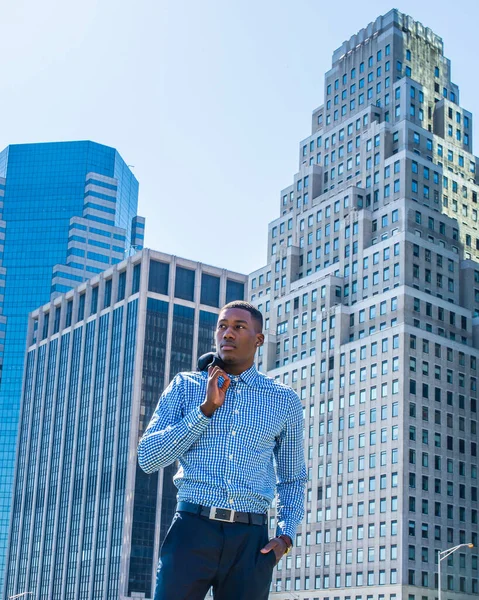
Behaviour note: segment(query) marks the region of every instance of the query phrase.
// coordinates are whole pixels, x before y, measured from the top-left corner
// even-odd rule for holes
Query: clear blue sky
[[[62,0],[3,0],[0,15],[1,84],[0,107],[0,149],[11,143],[88,139],[116,147],[133,169],[140,183],[140,213],[147,218],[146,246],[241,272],[249,272],[265,264],[267,223],[279,215],[279,191],[290,184],[298,166],[298,142],[310,133],[311,111],[322,103],[324,73],[330,68],[332,52],[347,38],[395,5],[383,0],[328,2],[321,0],[200,0],[84,0],[75,3]],[[395,6],[443,36],[446,56],[452,60],[453,81],[461,87],[461,104],[474,113],[479,101],[477,74],[477,27],[479,11],[478,0],[421,2],[406,0]]]

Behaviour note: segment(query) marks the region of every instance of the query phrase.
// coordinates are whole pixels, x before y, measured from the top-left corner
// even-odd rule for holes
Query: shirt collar
[[[230,375],[231,379],[239,381],[240,380],[248,385],[254,385],[255,381],[258,376],[258,372],[254,364],[251,367],[239,375],[235,376]]]

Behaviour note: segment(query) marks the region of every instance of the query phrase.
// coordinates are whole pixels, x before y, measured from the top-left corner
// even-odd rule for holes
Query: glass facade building
[[[27,329],[28,313],[49,300],[51,292],[57,293],[70,289],[99,271],[123,259],[130,240],[141,244],[143,220],[136,219],[138,199],[138,182],[115,149],[87,141],[37,144],[11,145],[0,153],[0,415],[2,425],[0,458],[2,465],[0,476],[0,591],[2,587],[11,497]],[[56,360],[60,369],[66,368],[66,350],[59,349]],[[114,243],[105,244],[110,229],[119,237]],[[83,228],[82,235],[88,250],[78,240],[77,224]],[[60,313],[52,316],[52,326],[58,329]],[[47,370],[44,374],[46,386],[54,374]],[[56,268],[57,278],[52,281],[54,266],[64,264],[66,268]],[[92,233],[89,228],[98,230],[100,234]],[[31,435],[38,435],[38,431],[34,428]]]
[[[267,264],[250,276],[248,296],[264,314],[267,333],[258,361],[270,376],[295,388],[303,403],[305,422],[305,454],[309,477],[305,500],[306,516],[296,535],[294,548],[274,569],[271,598],[311,600],[436,600],[440,583],[444,600],[462,600],[479,597],[477,388],[479,352],[479,306],[478,159],[472,152],[472,114],[461,106],[458,86],[451,80],[451,62],[444,56],[442,39],[428,28],[394,9],[356,33],[333,53],[331,69],[324,75],[324,98],[313,112],[311,134],[299,143],[299,170],[279,198],[277,218],[269,224]],[[442,564],[442,582],[437,581],[437,552],[472,541],[474,549],[463,547]]]
[[[142,250],[31,313],[28,325],[28,340],[14,486],[14,495],[4,593],[8,596],[27,590],[44,600],[152,598],[159,548],[175,510],[176,490],[172,481],[174,466],[148,476],[137,466],[136,447],[164,388],[176,372],[195,368],[197,356],[212,349],[219,307],[229,299],[243,299],[247,280],[245,276],[150,250]]]

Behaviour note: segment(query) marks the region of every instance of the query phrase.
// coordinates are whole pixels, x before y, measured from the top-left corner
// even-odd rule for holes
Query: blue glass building
[[[12,145],[0,152],[0,417],[2,424],[0,451],[1,468],[0,475],[0,595],[2,590],[11,498],[28,317],[28,313],[49,300],[51,292],[63,292],[122,259],[129,244],[141,247],[142,234],[138,230],[143,224],[136,219],[138,199],[138,182],[116,150],[90,141]],[[109,243],[94,241],[117,235],[115,246],[105,250]],[[59,270],[52,289],[52,275],[55,265],[67,264],[68,268]],[[74,239],[74,224],[78,224],[84,229],[80,241]],[[82,244],[88,246],[89,252],[81,249]]]

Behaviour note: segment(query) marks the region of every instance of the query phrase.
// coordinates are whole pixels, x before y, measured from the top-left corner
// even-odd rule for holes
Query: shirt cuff
[[[292,526],[288,524],[284,524],[283,526],[278,526],[276,532],[276,536],[282,535],[286,535],[290,537],[292,541],[294,547],[295,543],[296,527],[292,527]]]
[[[188,413],[184,418],[184,423],[190,432],[198,434],[202,433],[206,428],[211,420],[211,419],[204,415],[199,406]]]

